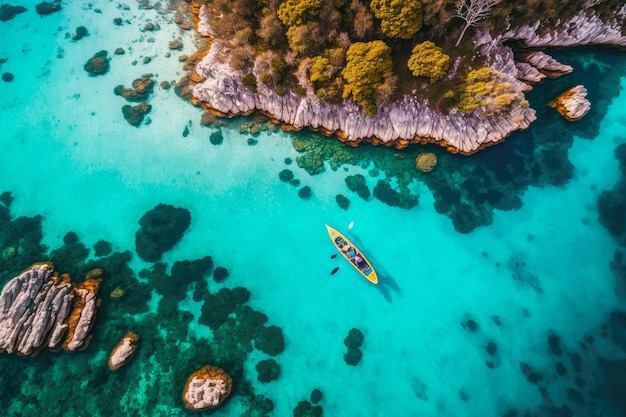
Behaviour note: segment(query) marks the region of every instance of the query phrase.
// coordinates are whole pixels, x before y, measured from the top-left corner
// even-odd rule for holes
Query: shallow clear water
[[[123,98],[113,95],[113,87],[152,72],[157,82],[178,80],[184,73],[176,56],[195,52],[193,34],[179,30],[168,13],[138,9],[134,2],[127,10],[113,2],[63,4],[63,11],[40,19],[31,4],[28,11],[0,24],[0,58],[9,58],[0,68],[15,75],[13,82],[0,82],[0,190],[13,193],[12,217],[43,215],[43,243],[52,249],[62,246],[64,234],[72,230],[89,249],[101,238],[111,243],[114,251],[134,250],[138,220],[159,202],[189,209],[192,224],[180,242],[162,258],[166,264],[207,255],[230,272],[223,284],[209,283],[210,290],[243,286],[252,293],[248,304],[284,331],[285,351],[275,357],[281,368],[280,378],[265,385],[257,381],[255,364],[268,356],[256,349],[245,360],[242,378],[274,402],[273,416],[286,416],[317,387],[325,394],[320,404],[326,416],[499,416],[511,409],[538,411],[539,415],[550,415],[542,407],[567,405],[585,415],[590,409],[616,413],[615,405],[603,397],[596,357],[620,358],[624,353],[598,333],[610,312],[625,306],[615,293],[616,279],[610,265],[617,245],[598,220],[597,197],[617,182],[620,175],[614,149],[624,141],[626,93],[621,93],[601,116],[600,131],[593,140],[575,137],[568,156],[574,167],[573,177],[560,187],[529,188],[518,211],[495,211],[492,225],[463,234],[456,232],[450,219],[435,212],[432,192],[420,181],[412,181],[409,188],[420,197],[420,205],[410,210],[390,207],[375,199],[364,201],[346,189],[345,175],[364,173],[371,188],[377,183],[367,167],[348,165],[313,176],[284,159],[299,157],[286,132],[262,132],[253,147],[237,129],[223,128],[224,143],[212,146],[208,138],[215,129],[199,125],[201,111],[157,86],[150,98],[150,123],[133,128],[122,117]],[[157,316],[163,333],[172,363],[161,363],[145,351],[115,381],[106,368],[107,353],[117,340],[105,340],[98,324],[92,347],[80,354],[56,353],[33,359],[13,359],[23,373],[16,388],[0,392],[0,404],[11,415],[81,414],[87,403],[91,414],[106,416],[120,411],[138,415],[182,415],[181,387],[168,384],[188,344],[213,344],[211,330],[197,321],[202,304],[191,299],[191,293],[178,307],[195,315],[189,335],[207,340],[176,340],[168,335],[168,317]],[[353,234],[382,273],[381,285],[371,286],[346,264],[331,276],[330,271],[343,263],[335,257],[324,223],[346,232],[351,221]],[[363,358],[356,367],[346,365],[344,339],[353,326],[364,332]],[[108,50],[112,68],[105,76],[91,77],[81,67],[98,50]],[[242,392],[221,408],[215,415],[253,415]],[[278,179],[285,167],[314,192],[309,200],[298,197],[297,188]],[[582,355],[585,368],[560,378],[553,369],[558,360],[570,365],[572,355]],[[529,383],[519,366],[525,361],[544,376],[540,384]],[[575,375],[585,381],[583,405],[565,393],[575,385]],[[551,355],[547,340],[550,332],[559,335],[564,357]],[[166,58],[168,40],[181,37],[185,49]],[[83,24],[91,35],[76,42],[65,36]],[[349,210],[340,209],[334,199],[339,192],[351,198]],[[134,255],[130,263],[135,273],[152,266]],[[62,380],[74,395],[45,394],[57,390]],[[160,31],[141,32],[148,21],[160,23]],[[590,335],[598,339],[592,348],[581,348],[581,342]],[[497,344],[497,356],[486,353],[489,341]],[[154,295],[150,305],[155,312],[161,295]],[[468,330],[467,319],[478,323],[477,331]],[[122,27],[112,24],[115,17],[126,19]],[[127,50],[123,56],[112,55],[118,46]],[[146,343],[138,349],[166,349]],[[194,370],[207,363],[185,363]],[[3,381],[13,371],[0,369]],[[116,317],[115,308],[110,307],[106,317]],[[144,55],[154,59],[143,65]]]

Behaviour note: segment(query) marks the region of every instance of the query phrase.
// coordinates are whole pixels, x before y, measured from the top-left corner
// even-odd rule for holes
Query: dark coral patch
[[[302,199],[307,199],[312,195],[312,191],[310,187],[308,186],[304,186],[298,190],[298,196]]]
[[[293,172],[289,169],[284,169],[280,171],[279,176],[280,180],[284,182],[288,182],[291,181],[294,177],[294,176]]]
[[[348,209],[350,204],[350,200],[345,196],[342,194],[337,194],[336,197],[336,201],[339,207],[345,210],[347,210]]]
[[[218,283],[223,282],[229,275],[228,270],[223,267],[219,266],[214,270],[213,277],[214,281]]]
[[[6,72],[2,74],[2,80],[5,82],[10,82],[14,79],[14,75],[13,74],[9,72]]]
[[[404,193],[394,190],[388,182],[379,179],[373,190],[373,197],[390,206],[410,209],[418,204],[418,197],[411,194]]]
[[[204,298],[204,303],[202,307],[202,313],[199,322],[215,330],[227,321],[229,317],[239,306],[248,301],[250,294],[248,290],[242,287],[237,287],[233,289],[222,288],[215,294],[207,294]]]
[[[280,375],[281,371],[279,364],[273,359],[272,358],[260,361],[255,367],[258,374],[257,378],[261,383],[267,383],[277,379]]]
[[[59,2],[45,2],[45,1],[36,5],[36,10],[39,15],[48,15],[57,12],[61,10],[61,3]]]
[[[344,360],[348,365],[352,366],[356,366],[361,360],[363,355],[362,351],[358,348],[353,347],[349,347],[347,353],[343,356]]]
[[[322,417],[323,413],[322,407],[318,405],[313,405],[308,401],[300,401],[294,409],[293,414],[294,417]]]
[[[94,246],[94,255],[97,257],[107,256],[111,253],[112,249],[111,245],[109,242],[102,240],[98,240]]]
[[[366,183],[365,177],[361,174],[356,174],[354,175],[350,175],[345,178],[345,182],[349,190],[357,193],[362,199],[367,201],[370,196],[370,191]]]
[[[210,143],[214,145],[220,145],[223,141],[223,135],[221,130],[217,130],[213,132],[212,132],[209,139]]]
[[[356,328],[352,328],[346,337],[343,342],[346,347],[353,348],[357,348],[361,347],[364,341],[364,335],[361,330]]]
[[[255,340],[254,347],[269,355],[274,356],[279,354],[283,351],[285,347],[283,333],[281,328],[277,326],[263,326],[258,329],[255,335]]]
[[[135,238],[137,254],[143,259],[150,262],[158,261],[161,258],[162,254],[170,249],[180,240],[190,224],[191,220],[191,214],[187,209],[165,204],[159,204],[144,214],[139,221],[140,228],[136,233]]]
[[[13,19],[17,14],[25,12],[27,9],[21,6],[13,6],[6,4],[2,4],[0,7],[0,21],[7,21]]]

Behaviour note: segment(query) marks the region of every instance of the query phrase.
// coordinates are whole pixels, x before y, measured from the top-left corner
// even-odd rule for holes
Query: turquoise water
[[[583,63],[579,70],[589,80],[594,111],[578,124],[568,125],[542,106],[540,89],[558,89],[572,78],[537,86],[531,104],[540,109],[536,126],[481,154],[467,158],[447,155],[439,150],[440,164],[430,177],[415,173],[412,161],[419,148],[403,152],[366,146],[354,151],[351,162],[333,168],[326,160],[323,174],[311,175],[294,162],[301,154],[295,150],[289,133],[263,131],[252,147],[238,130],[240,119],[223,128],[224,143],[212,146],[208,138],[217,128],[200,126],[201,110],[156,85],[150,99],[149,122],[135,129],[123,119],[121,108],[127,101],[113,94],[114,87],[151,72],[157,82],[178,80],[184,73],[178,54],[195,52],[194,34],[177,29],[171,12],[138,9],[137,4],[75,2],[47,17],[36,16],[33,4],[24,4],[29,10],[0,25],[0,73],[12,72],[14,80],[0,83],[0,124],[2,131],[0,190],[12,193],[11,216],[41,216],[42,243],[48,247],[36,260],[22,254],[4,265],[3,282],[36,261],[52,258],[63,271],[80,273],[90,260],[112,275],[103,290],[103,305],[90,347],[82,353],[44,353],[37,358],[2,357],[0,403],[8,415],[108,415],[185,416],[180,395],[187,375],[206,364],[221,366],[235,377],[235,394],[215,415],[264,415],[263,395],[273,403],[272,416],[287,416],[318,387],[324,395],[319,404],[325,416],[515,416],[531,411],[545,417],[567,407],[578,415],[623,415],[609,388],[616,385],[606,368],[618,369],[624,350],[610,314],[625,308],[615,289],[619,279],[609,267],[619,246],[598,219],[597,199],[603,191],[612,189],[621,177],[614,151],[624,138],[626,94],[616,72],[626,61],[612,61],[618,53],[585,51],[583,57],[614,76],[610,95]],[[257,381],[256,363],[270,356],[258,349],[246,348],[251,339],[233,322],[214,330],[198,322],[204,301],[194,301],[192,284],[185,299],[177,303],[167,291],[153,291],[158,273],[134,253],[139,218],[161,202],[190,210],[192,224],[178,244],[162,257],[168,274],[174,262],[211,256],[215,265],[227,268],[230,276],[221,284],[206,276],[211,295],[223,288],[246,287],[251,295],[246,305],[267,315],[267,324],[282,328],[285,350],[273,357],[281,367],[280,378],[267,384]],[[565,174],[546,162],[543,173],[499,192],[520,196],[516,210],[504,211],[481,205],[489,220],[460,234],[452,220],[434,208],[442,182],[466,190],[476,168],[514,160],[515,155],[539,155],[555,146],[572,162]],[[327,223],[345,232],[353,221],[352,232],[383,275],[379,286],[371,286],[346,264],[331,276],[330,272],[340,264],[323,225]],[[419,205],[409,210],[390,206],[371,196],[366,202],[345,186],[346,175],[364,174],[370,189],[385,178],[419,196]],[[88,249],[101,239],[111,243],[114,253],[133,252],[132,258],[96,257],[92,248],[87,260],[52,254],[71,230]],[[136,358],[115,375],[106,367],[108,353],[129,328],[143,338]],[[346,365],[344,339],[355,326],[364,333],[363,357],[357,366]],[[111,68],[104,76],[90,77],[82,65],[99,50],[108,50]],[[298,187],[281,181],[278,174],[287,167],[313,194],[308,200],[298,197]],[[185,48],[166,57],[168,41],[180,38]],[[70,36],[82,24],[91,34],[76,42]],[[529,382],[522,362],[541,375],[541,381]],[[336,194],[346,195],[351,202],[347,211],[337,207]],[[108,295],[118,284],[130,294],[115,300]],[[562,353],[550,348],[549,335],[557,335]],[[147,22],[158,23],[160,31],[141,32]],[[568,371],[563,377],[554,369],[560,361]],[[491,341],[498,347],[495,356],[485,350]],[[144,295],[131,300],[131,286]],[[118,46],[127,50],[123,56],[112,53]],[[112,23],[116,16],[125,19],[120,27]],[[239,318],[240,306],[231,313]]]

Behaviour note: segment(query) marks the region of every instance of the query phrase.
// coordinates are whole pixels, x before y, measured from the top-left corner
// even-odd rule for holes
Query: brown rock
[[[114,371],[119,369],[127,363],[133,355],[137,347],[136,343],[139,339],[138,335],[132,331],[128,331],[127,333],[113,349],[109,358],[108,365],[110,369]]]
[[[435,166],[436,166],[437,162],[437,158],[435,154],[430,152],[425,152],[419,154],[416,159],[416,167],[423,172],[427,173],[432,171]]]
[[[155,29],[155,25],[152,23],[148,23],[144,26],[143,30],[146,31],[154,31]]]
[[[178,59],[181,63],[182,62],[186,61],[188,59],[188,55],[184,54],[183,54],[178,57]]]
[[[231,378],[226,372],[219,368],[207,365],[193,373],[188,379],[182,394],[183,401],[187,409],[194,411],[203,411],[217,408],[227,399],[231,392],[233,383]]]
[[[172,40],[171,42],[170,40],[168,45],[170,50],[181,50],[183,47],[183,43],[177,40]]]
[[[580,120],[589,110],[592,104],[586,99],[587,93],[586,87],[579,85],[566,91],[560,95],[554,100],[549,103],[549,106],[556,109],[559,113],[569,121],[575,121]]]
[[[102,280],[102,269],[95,269],[87,273],[85,280],[74,287],[72,291],[74,298],[71,310],[70,315],[67,321],[67,334],[63,345],[63,349],[72,351],[85,349],[91,339],[89,332],[93,326],[96,314],[96,310],[100,303],[96,297]]]
[[[104,74],[108,71],[109,67],[109,61],[107,57],[108,53],[104,50],[103,50],[93,55],[92,59],[91,57],[84,66],[84,69],[91,75],[100,75]]]

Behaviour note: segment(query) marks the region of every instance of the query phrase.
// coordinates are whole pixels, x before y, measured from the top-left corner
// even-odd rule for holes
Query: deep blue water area
[[[89,348],[75,353],[43,351],[35,358],[0,354],[0,406],[5,416],[187,416],[180,394],[189,374],[206,364],[221,367],[234,378],[233,397],[212,416],[506,416],[623,416],[626,367],[626,253],[625,107],[626,55],[614,49],[585,48],[547,51],[561,62],[575,67],[572,74],[537,84],[527,96],[538,117],[530,128],[472,156],[453,155],[432,144],[400,150],[364,144],[356,148],[310,132],[287,133],[258,115],[201,125],[202,111],[177,96],[171,85],[186,74],[177,56],[195,52],[199,40],[173,22],[177,10],[132,3],[62,3],[61,11],[38,17],[34,5],[15,1],[28,9],[0,23],[0,72],[13,75],[0,83],[0,280],[1,286],[35,262],[51,260],[59,271],[80,282],[94,266],[106,271]],[[329,224],[352,237],[378,270],[381,283],[372,286],[338,256],[323,225]],[[593,108],[580,122],[568,123],[546,103],[576,84],[586,85]],[[140,335],[138,351],[129,364],[114,373],[107,366],[108,354],[129,329]],[[146,219],[158,213],[169,227],[155,247],[144,246],[149,227]],[[126,101],[120,87],[148,78],[155,82],[147,96]],[[152,107],[135,127],[125,120],[123,106],[145,101]],[[91,75],[83,68],[88,60],[104,49],[110,66],[104,74]],[[415,158],[423,151],[435,152],[439,162],[430,174],[415,169]],[[181,41],[183,50],[169,50],[169,41]],[[80,25],[89,35],[72,39]]]

